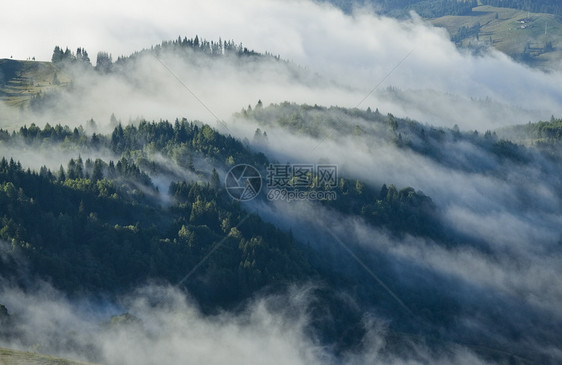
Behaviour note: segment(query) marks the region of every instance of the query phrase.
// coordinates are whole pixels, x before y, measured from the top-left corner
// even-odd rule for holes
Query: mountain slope
[[[545,68],[554,61],[559,60],[562,55],[562,18],[557,15],[538,13],[530,13],[520,10],[487,6],[479,6],[474,8],[471,14],[460,16],[447,16],[431,19],[432,24],[447,29],[453,39],[458,45],[476,47],[491,46],[515,59],[540,67]]]
[[[21,288],[27,295],[2,295],[2,302],[15,312],[13,324],[33,346],[33,326],[25,327],[27,320],[45,321],[50,331],[46,343],[69,347],[98,360],[89,350],[88,335],[80,350],[65,339],[94,328],[91,323],[64,333],[59,317],[22,315],[36,292],[41,310],[46,286],[62,300],[49,305],[67,308],[66,300],[101,307],[100,312],[136,309],[127,296],[133,291],[147,307],[143,323],[162,320],[160,309],[191,328],[194,318],[184,306],[168,307],[170,297],[197,302],[204,318],[220,318],[212,326],[221,329],[242,312],[241,322],[248,323],[246,309],[265,300],[278,312],[294,312],[285,298],[296,291],[296,321],[307,339],[337,363],[379,341],[374,354],[390,354],[423,361],[425,354],[415,351],[420,346],[436,354],[468,352],[482,362],[532,361],[555,364],[560,355],[550,349],[561,347],[560,214],[562,184],[560,156],[531,145],[520,145],[493,132],[439,127],[369,109],[330,107],[287,102],[265,106],[260,100],[213,129],[210,125],[185,119],[148,121],[140,117],[123,124],[113,113],[107,127],[94,121],[72,120],[76,128],[59,124],[25,125],[0,134],[0,273],[9,294],[11,285]],[[249,75],[257,75],[256,89],[261,92],[267,69],[275,84],[311,75],[272,56],[261,56],[237,46],[226,56],[208,43],[180,38],[99,68],[81,68],[84,78],[71,87],[32,100],[41,119],[50,110],[94,100],[93,109],[101,109],[100,94],[111,108],[130,101],[132,88],[144,95],[123,110],[135,111],[145,106],[155,114],[170,112],[165,101],[178,95],[181,114],[190,110],[183,97],[200,73],[218,73],[221,81],[234,75],[245,85]],[[253,166],[262,176],[263,191],[252,201],[238,202],[227,193],[227,172],[239,163]],[[133,332],[157,341],[139,342],[149,352],[154,342],[175,343],[178,328],[169,322],[141,329],[133,318]],[[283,186],[288,193],[301,192],[304,198],[278,199],[269,195],[272,171],[293,171]],[[312,177],[320,164],[337,168],[338,177],[330,185]],[[558,138],[558,122],[540,126],[535,129]],[[337,199],[312,198],[325,189]],[[14,66],[7,72],[14,80],[22,71]],[[309,167],[305,175],[294,174],[294,167]],[[270,320],[262,307],[255,316]],[[199,100],[216,120],[219,116]],[[292,322],[275,318],[283,327]]]
[[[50,92],[69,83],[71,79],[61,69],[50,62],[27,61],[23,61],[7,59],[0,59],[0,100],[13,107],[24,108],[28,107],[31,100],[39,95]]]
[[[268,132],[269,143],[258,138],[246,144],[201,124],[179,120],[174,123],[141,121],[138,125],[118,126],[109,134],[86,134],[81,127],[74,130],[60,126],[22,127],[16,134],[1,133],[2,144],[9,152],[21,144],[40,151],[47,146],[91,154],[116,154],[116,160],[75,157],[57,171],[44,167],[35,172],[27,171],[17,161],[0,161],[0,235],[7,243],[2,276],[24,285],[29,277],[47,280],[64,292],[122,293],[152,280],[181,284],[202,306],[204,312],[238,308],[260,292],[278,293],[291,286],[314,282],[320,287],[312,291],[315,299],[310,308],[310,330],[338,355],[351,350],[368,334],[361,316],[373,310],[388,321],[390,331],[402,334],[392,343],[398,351],[406,351],[412,338],[420,337],[439,349],[445,341],[471,344],[481,356],[504,360],[500,352],[539,359],[542,351],[528,342],[530,335],[554,346],[561,340],[555,334],[560,322],[546,319],[544,310],[518,293],[529,290],[538,296],[545,294],[518,282],[513,289],[494,282],[484,284],[456,271],[464,266],[448,267],[448,260],[469,264],[476,257],[507,271],[502,259],[521,260],[521,252],[527,252],[527,241],[509,245],[495,242],[503,236],[492,227],[493,237],[459,226],[448,218],[451,206],[461,209],[466,200],[470,209],[474,198],[466,197],[463,184],[450,184],[443,175],[433,180],[429,196],[413,188],[390,185],[384,167],[363,175],[354,168],[343,168],[336,188],[338,201],[273,202],[261,197],[251,204],[234,203],[224,190],[217,174],[240,162],[250,164],[266,176],[270,160],[255,148],[275,157],[275,143],[289,140],[287,135],[278,139],[280,129],[294,136],[291,143],[314,136],[330,146],[332,160],[348,139],[353,139],[355,152],[360,152],[364,143],[370,146],[369,161],[395,155],[394,172],[407,160],[417,161],[416,168],[409,167],[407,179],[435,164],[454,176],[459,175],[472,190],[512,181],[509,188],[517,191],[506,204],[501,194],[485,196],[497,206],[513,208],[514,220],[527,213],[545,220],[533,223],[550,232],[551,207],[543,207],[527,186],[541,180],[547,190],[560,184],[551,174],[559,160],[546,160],[535,150],[497,139],[491,132],[484,134],[437,128],[374,111],[284,103],[245,109],[237,116],[245,125],[255,121]],[[460,318],[477,318],[481,327],[467,326]],[[534,173],[532,182],[520,178],[531,165]],[[521,317],[529,318],[547,333],[531,327]],[[527,253],[524,260],[542,260],[541,255]],[[536,244],[548,248],[550,239],[541,238]],[[488,346],[478,350],[479,339],[484,338]],[[498,284],[503,291],[489,293]],[[509,313],[496,310],[509,305]],[[23,255],[30,265],[20,265]],[[474,299],[486,295],[484,302]]]
[[[380,1],[346,1],[330,0],[329,2],[349,12],[357,5],[365,5],[372,6],[374,10],[388,16],[403,18],[409,17],[409,12],[413,11],[436,26],[445,28],[451,36],[452,41],[461,47],[478,50],[492,47],[521,62],[544,69],[559,68],[558,62],[562,56],[562,8],[558,3],[546,0],[541,2],[493,0],[489,1],[427,0]]]
[[[43,355],[38,353],[26,352],[2,348],[0,348],[0,364],[5,365],[94,365],[90,363],[74,361],[66,359]]]

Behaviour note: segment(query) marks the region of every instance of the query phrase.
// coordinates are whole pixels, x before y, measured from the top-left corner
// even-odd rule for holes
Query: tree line
[[[160,44],[134,53],[128,56],[119,56],[115,62],[110,53],[103,51],[97,52],[95,70],[101,72],[107,73],[112,71],[114,66],[126,64],[130,60],[138,57],[149,52],[157,54],[164,51],[192,51],[209,56],[216,57],[232,56],[241,57],[245,56],[264,57],[268,57],[279,60],[280,56],[274,56],[267,52],[263,54],[247,48],[241,43],[237,43],[232,40],[223,41],[221,37],[216,41],[203,39],[196,35],[195,38],[179,37],[175,40],[169,41],[164,41]],[[81,47],[77,48],[76,52],[72,52],[67,46],[65,49],[57,45],[54,48],[51,60],[54,64],[60,65],[75,64],[92,67],[91,60],[87,51]]]
[[[478,5],[477,0],[386,0],[376,0],[358,1],[332,0],[325,0],[339,7],[345,11],[349,12],[353,10],[353,5],[364,3],[375,6],[374,8],[380,10],[383,14],[396,17],[404,17],[409,16],[409,11],[414,11],[424,18],[435,18],[450,15],[467,15],[471,13],[472,9]]]
[[[489,5],[493,6],[500,7],[512,8],[536,13],[546,13],[558,15],[562,15],[562,6],[558,0],[480,0],[485,5]]]

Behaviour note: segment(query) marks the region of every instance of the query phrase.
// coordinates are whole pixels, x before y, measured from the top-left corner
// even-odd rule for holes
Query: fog
[[[112,131],[111,113],[124,123],[185,117],[209,123],[223,133],[251,140],[257,127],[268,131],[268,145],[252,146],[274,161],[300,163],[327,161],[338,165],[340,176],[360,180],[377,187],[384,183],[423,191],[435,204],[439,222],[457,240],[454,246],[411,235],[395,236],[382,227],[373,227],[360,218],[338,213],[312,202],[265,204],[254,201],[245,206],[315,247],[340,243],[365,254],[364,264],[378,274],[375,257],[388,263],[381,277],[395,279],[400,294],[422,282],[442,297],[464,304],[453,327],[440,333],[455,339],[486,337],[510,351],[518,348],[560,360],[560,324],[562,320],[562,256],[559,249],[562,236],[560,163],[530,149],[531,163],[502,159],[474,143],[445,138],[440,146],[445,156],[442,161],[397,145],[384,136],[384,127],[331,110],[318,114],[318,121],[337,121],[339,129],[327,125],[318,138],[278,127],[275,119],[265,122],[232,115],[261,99],[265,106],[287,100],[299,104],[368,108],[418,120],[426,126],[460,127],[461,131],[484,130],[562,115],[562,74],[542,72],[517,63],[493,49],[477,55],[455,48],[445,30],[432,27],[414,14],[404,21],[381,17],[370,9],[358,8],[349,16],[330,6],[306,1],[164,1],[157,7],[147,2],[80,2],[62,1],[14,3],[0,15],[1,57],[49,59],[53,45],[86,48],[93,59],[97,50],[109,51],[114,58],[182,36],[235,40],[256,51],[277,54],[283,59],[229,56],[210,58],[192,50],[140,55],[108,75],[78,68],[67,68],[74,84],[38,110],[14,110],[0,104],[0,128],[16,129],[23,124],[63,123],[75,127],[93,118],[100,133]],[[66,298],[47,284],[38,284],[33,294],[3,282],[0,297],[16,321],[19,340],[1,345],[111,364],[196,363],[212,363],[349,364],[484,363],[468,345],[445,344],[438,354],[409,339],[408,350],[398,355],[387,348],[389,319],[366,311],[364,325],[368,333],[360,349],[348,351],[338,358],[310,331],[308,305],[315,298],[311,287],[293,288],[279,295],[258,295],[238,311],[203,315],[190,295],[176,288],[147,285],[126,296],[111,300]],[[117,159],[111,151],[48,146],[0,145],[0,153],[32,168],[64,166],[70,157]],[[174,179],[201,180],[157,152],[149,156],[170,171],[170,175],[151,177],[161,191]],[[120,313],[129,312],[143,322],[110,327],[99,324]],[[201,170],[209,171],[212,167],[202,159],[195,162]],[[357,137],[348,132],[358,125],[366,134]],[[511,345],[507,330],[513,330],[520,338]]]
[[[458,303],[453,329],[446,325],[439,329],[451,342],[473,343],[477,338],[487,344],[487,350],[520,355],[532,362],[543,356],[550,361],[559,361],[561,355],[554,350],[561,345],[559,331],[562,321],[562,295],[559,269],[562,257],[556,248],[547,248],[548,240],[527,241],[528,246],[514,250],[494,246],[495,241],[488,241],[491,247],[481,248],[462,241],[459,246],[448,247],[432,240],[409,235],[399,238],[382,228],[372,227],[361,219],[342,215],[308,202],[277,203],[273,206],[252,205],[262,217],[275,223],[316,247],[319,252],[339,252],[338,259],[332,258],[333,269],[342,276],[353,267],[365,266],[365,276],[372,275],[372,288],[380,296],[393,303],[398,312],[403,305],[405,313],[412,313],[409,318],[419,329],[430,325],[427,315],[445,318],[446,313],[426,304],[415,293],[434,293],[442,303]],[[498,237],[515,224],[495,221],[493,234]],[[342,245],[355,253],[353,257],[337,246]],[[459,219],[454,222],[462,226],[463,221]],[[530,234],[519,227],[519,232]],[[487,229],[479,226],[474,230]],[[494,217],[486,217],[490,222]]]
[[[266,219],[294,232],[296,236],[314,245],[321,251],[332,249],[340,242],[362,257],[367,267],[392,280],[395,287],[415,283],[412,288],[421,287],[432,277],[430,287],[435,288],[445,297],[452,297],[466,307],[466,322],[455,335],[473,330],[512,349],[511,341],[499,334],[509,325],[519,334],[519,347],[545,354],[555,354],[548,346],[559,347],[561,339],[556,332],[562,322],[562,283],[560,276],[562,257],[559,251],[562,230],[559,162],[547,159],[531,148],[527,152],[533,160],[527,163],[500,159],[489,151],[467,141],[443,140],[439,146],[447,153],[443,160],[436,160],[383,138],[384,127],[369,126],[360,118],[347,117],[338,111],[328,110],[317,112],[326,123],[322,133],[328,137],[315,139],[299,131],[289,131],[277,126],[274,110],[270,122],[242,118],[229,125],[230,129],[249,136],[258,127],[267,132],[269,143],[256,147],[281,163],[312,163],[327,162],[337,164],[340,177],[357,178],[376,187],[392,183],[399,188],[412,186],[430,196],[436,205],[440,223],[457,238],[454,245],[409,235],[397,237],[382,227],[373,227],[360,218],[341,214],[313,202],[277,202],[272,205],[250,203]],[[352,136],[353,126],[360,126],[367,136]],[[391,274],[380,263],[381,257],[390,262]],[[377,259],[370,259],[360,252],[373,254]],[[511,309],[498,314],[498,306]],[[502,325],[492,324],[490,315]],[[480,309],[470,314],[473,305]],[[280,108],[281,113],[291,108]],[[333,119],[338,121],[334,129]]]
[[[360,137],[345,135],[326,126],[324,132],[329,138],[315,139],[305,135],[296,135],[273,124],[264,124],[249,120],[240,119],[227,126],[236,134],[250,136],[257,127],[268,133],[268,145],[258,147],[274,160],[284,163],[316,163],[320,161],[328,161],[339,166],[340,175],[360,179],[376,186],[393,183],[399,188],[411,186],[429,195],[442,211],[445,224],[465,233],[479,237],[495,246],[515,251],[525,244],[540,252],[542,246],[536,243],[554,245],[562,235],[558,213],[561,209],[560,178],[557,172],[558,164],[530,151],[535,161],[528,163],[519,163],[501,159],[480,147],[465,141],[444,141],[440,147],[448,153],[444,161],[437,161],[425,155],[417,153],[407,148],[401,148],[377,134],[376,128],[370,135]],[[336,113],[334,118],[339,121],[338,130],[352,130],[362,120],[346,118]],[[326,111],[323,118],[329,120],[331,111]]]
[[[40,168],[44,166],[51,170],[53,173],[57,172],[61,165],[66,169],[67,164],[71,158],[76,159],[81,156],[84,161],[90,159],[94,160],[99,158],[107,162],[111,160],[117,161],[121,157],[106,149],[83,148],[73,144],[58,144],[44,143],[41,145],[24,143],[24,140],[16,140],[9,144],[3,143],[0,144],[0,156],[20,162],[25,169],[29,168],[34,171],[39,171]]]
[[[369,333],[361,350],[347,353],[338,359],[311,337],[307,330],[308,322],[306,308],[313,298],[312,287],[291,288],[285,293],[253,300],[237,314],[221,313],[210,316],[203,316],[197,306],[186,294],[175,288],[149,285],[140,288],[135,292],[121,298],[118,304],[103,302],[77,302],[67,298],[44,283],[32,295],[13,288],[4,288],[0,294],[9,309],[18,330],[25,334],[19,341],[1,345],[33,351],[41,350],[51,354],[79,360],[113,364],[195,363],[222,364],[226,362],[234,364],[362,364],[366,363],[409,364],[435,363],[484,364],[473,352],[460,346],[448,345],[446,350],[436,354],[412,342],[409,351],[400,356],[393,354],[386,349],[387,328],[384,322],[373,317],[366,317],[364,324]],[[110,317],[125,312],[135,317],[110,324]]]
[[[59,102],[56,114],[49,118],[75,124],[90,118],[105,121],[113,111],[125,121],[140,116],[149,119],[185,117],[212,122],[217,118],[226,120],[233,112],[260,99],[266,104],[287,100],[308,104],[372,107],[432,124],[451,126],[457,124],[465,129],[485,129],[548,118],[562,113],[562,76],[557,71],[548,74],[517,63],[493,49],[478,56],[455,48],[445,30],[433,27],[413,14],[411,19],[403,21],[378,16],[369,9],[359,8],[349,16],[335,8],[306,1],[244,1],[233,3],[221,0],[204,3],[168,1],[156,8],[143,3],[95,4],[58,1],[53,4],[15,4],[3,13],[2,28],[19,30],[16,45],[13,31],[2,33],[3,50],[27,48],[17,52],[43,51],[42,59],[48,59],[53,46],[86,47],[93,59],[98,50],[109,51],[116,58],[167,40],[198,35],[210,40],[231,39],[259,52],[270,52],[290,61],[295,65],[271,62],[237,62],[231,59],[217,61],[163,54],[161,61],[216,115],[212,115],[153,57],[142,59],[126,70],[127,76],[97,77],[80,72],[73,77],[80,93],[73,91],[66,102]],[[29,122],[47,117],[23,115],[21,122]],[[46,18],[59,20],[50,26],[43,26]],[[391,85],[400,93],[384,91]],[[70,35],[65,29],[77,29]],[[295,75],[297,66],[304,67]],[[38,11],[27,12],[22,7]],[[25,22],[19,14],[26,14]]]

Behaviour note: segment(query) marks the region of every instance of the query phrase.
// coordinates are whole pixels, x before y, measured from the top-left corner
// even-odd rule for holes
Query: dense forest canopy
[[[478,5],[477,0],[400,0],[396,1],[392,0],[377,0],[357,1],[335,0],[327,0],[331,3],[347,11],[351,11],[354,5],[359,5],[363,4],[372,6],[377,10],[381,10],[383,14],[400,17],[407,17],[410,11],[414,11],[424,18],[435,18],[447,15],[467,15],[471,13],[472,9]]]
[[[492,6],[512,8],[536,13],[548,13],[562,16],[562,7],[559,1],[555,0],[480,0],[483,4]]]
[[[78,155],[53,172],[44,166],[38,171],[27,170],[17,161],[4,159],[0,160],[0,238],[10,244],[8,251],[22,256],[30,262],[26,269],[20,268],[17,260],[9,261],[2,268],[2,275],[24,285],[28,275],[52,282],[56,288],[72,293],[122,293],[148,280],[161,279],[172,283],[181,281],[186,269],[195,266],[219,244],[221,248],[185,286],[202,303],[209,309],[234,305],[258,290],[313,280],[326,280],[330,287],[351,278],[332,279],[325,262],[326,257],[296,241],[290,233],[281,231],[248,211],[226,194],[215,169],[208,171],[199,170],[197,160],[204,159],[221,170],[237,163],[249,163],[265,172],[268,162],[263,154],[254,152],[238,140],[218,133],[207,125],[177,119],[174,124],[165,121],[155,122],[142,121],[137,125],[117,125],[111,134],[86,134],[83,128],[72,129],[60,125],[40,127],[34,125],[21,127],[17,132],[0,131],[2,143],[15,146],[21,144],[36,148],[49,145],[77,146],[81,149],[110,150],[119,158],[115,160],[85,159]],[[429,197],[409,187],[400,189],[391,184],[377,187],[341,177],[336,188],[342,199],[324,204],[339,212],[365,218],[373,225],[386,227],[397,234],[440,235],[432,229],[431,212],[434,208]],[[173,181],[180,178],[171,167],[153,158],[154,151],[159,151],[176,164],[198,176],[200,182]],[[168,175],[171,182],[168,191],[160,191],[150,179]],[[343,306],[328,292],[330,306]],[[350,340],[332,337],[340,347]],[[359,336],[362,331],[353,330],[353,336]],[[350,319],[357,315],[350,311]]]
[[[279,60],[280,56],[274,56],[267,52],[263,54],[248,49],[241,43],[235,43],[234,40],[229,40],[223,41],[220,37],[217,41],[201,39],[197,35],[193,38],[179,37],[175,40],[169,41],[164,41],[160,44],[134,53],[128,56],[119,56],[114,63],[112,55],[104,51],[97,52],[95,70],[103,72],[108,72],[112,69],[113,65],[122,65],[147,53],[152,53],[157,55],[163,52],[194,51],[207,56],[217,57],[238,56],[270,57]],[[64,51],[58,44],[54,49],[51,60],[55,64],[63,65],[66,64],[80,64],[88,66],[92,66],[89,56],[86,50],[81,47],[77,48],[76,54],[66,47]]]
[[[421,16],[427,18],[435,18],[450,15],[462,16],[471,14],[473,8],[479,5],[479,2],[475,0],[366,0],[362,1],[330,0],[326,0],[331,3],[347,11],[351,11],[354,5],[360,5],[365,4],[370,5],[388,15],[393,16],[407,16],[409,11],[415,11]],[[539,13],[548,13],[558,15],[562,15],[562,8],[559,2],[555,0],[480,0],[481,5],[487,5],[510,8]]]

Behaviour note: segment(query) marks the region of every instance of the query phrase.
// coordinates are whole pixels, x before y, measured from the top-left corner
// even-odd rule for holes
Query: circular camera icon
[[[260,192],[262,185],[262,179],[258,170],[250,165],[244,164],[240,164],[231,168],[226,175],[225,184],[226,190],[233,199],[241,201],[248,201],[254,199]]]

